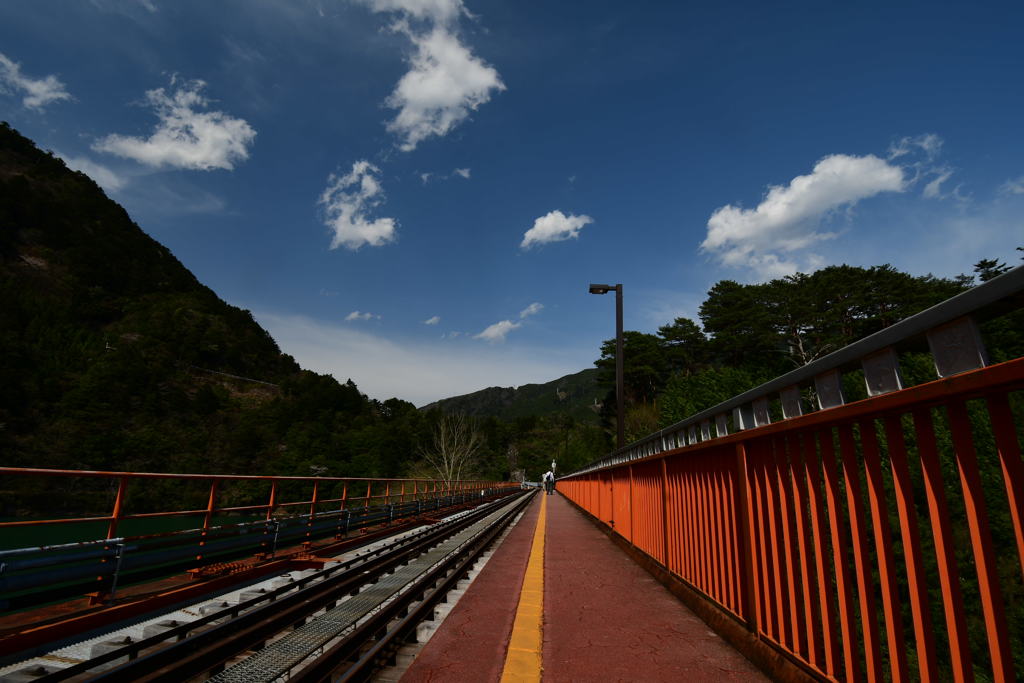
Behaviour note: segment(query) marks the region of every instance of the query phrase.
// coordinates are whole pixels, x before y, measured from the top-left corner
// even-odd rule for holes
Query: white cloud
[[[481,339],[493,343],[499,343],[504,342],[508,333],[517,328],[521,327],[522,323],[514,322],[507,320],[503,320],[489,326],[481,332],[473,337],[475,339]]]
[[[951,177],[953,173],[952,169],[948,167],[942,167],[934,170],[935,177],[929,182],[925,186],[922,192],[922,196],[926,198],[941,199],[945,197],[941,190],[941,185]]]
[[[430,20],[438,23],[447,24],[453,22],[460,15],[466,13],[462,0],[357,0],[375,12],[401,12],[413,18],[421,20]]]
[[[457,168],[452,172],[456,175],[468,180],[471,176],[471,168]]]
[[[519,315],[520,319],[524,319],[528,317],[536,314],[540,312],[544,308],[543,304],[537,302],[533,302],[527,307],[521,311]]]
[[[919,150],[923,152],[928,160],[934,160],[941,152],[944,141],[939,135],[931,133],[914,136],[907,136],[890,145],[888,153],[888,159],[893,160],[911,154]]]
[[[108,192],[115,192],[125,186],[126,180],[119,176],[107,167],[84,157],[71,157],[55,152],[58,157],[62,159],[69,168],[86,174],[101,187]]]
[[[420,179],[425,186],[430,180],[433,174],[429,172],[425,172],[420,174]]]
[[[67,92],[64,84],[54,75],[49,75],[41,79],[33,79],[22,74],[20,64],[0,53],[0,92],[24,92],[22,104],[27,108],[41,111],[45,106],[54,102],[73,99],[71,95]]]
[[[256,132],[246,121],[219,111],[205,111],[209,100],[201,93],[207,84],[201,80],[185,81],[169,93],[162,88],[146,91],[146,102],[156,112],[159,122],[154,132],[147,138],[111,134],[93,144],[93,149],[131,159],[152,167],[168,167],[194,170],[233,169],[236,164],[247,159]],[[172,76],[171,87],[178,85],[178,79]]]
[[[344,319],[346,321],[355,321],[377,319],[381,319],[381,315],[374,314],[367,312],[361,312],[357,310],[348,314]]]
[[[1015,179],[1007,180],[1000,188],[1000,192],[1004,194],[1024,194],[1024,175]]]
[[[577,216],[571,213],[568,217],[559,210],[554,210],[543,216],[536,219],[533,226],[524,235],[520,248],[527,249],[534,245],[579,238],[579,231],[585,226],[595,221],[590,216],[584,215]]]
[[[331,175],[328,179],[328,185],[318,202],[325,207],[326,215],[325,224],[332,229],[334,234],[330,248],[334,249],[340,246],[355,250],[364,245],[380,246],[395,240],[396,222],[394,218],[378,218],[371,220],[367,217],[368,213],[382,204],[384,200],[384,194],[377,176],[381,171],[364,159],[354,163],[351,172],[343,176]]]
[[[431,326],[436,325],[439,323],[441,319],[440,316],[435,315],[423,321],[423,324]]]
[[[420,338],[406,342],[395,341],[340,323],[326,324],[304,317],[257,311],[255,315],[262,326],[269,331],[284,351],[294,356],[303,367],[322,373],[329,373],[344,383],[350,377],[367,395],[382,400],[396,396],[420,406],[438,399],[467,393],[491,386],[514,386],[534,382],[546,382],[589,366],[592,360],[592,348],[588,346],[570,350],[563,348],[553,349],[517,348],[476,344],[457,338],[428,342]]]
[[[702,249],[717,256],[723,265],[751,267],[769,278],[795,272],[797,263],[780,255],[804,249],[817,242],[835,237],[837,233],[820,231],[821,223],[829,214],[842,207],[851,207],[859,201],[883,192],[902,192],[905,187],[904,170],[873,155],[855,156],[836,154],[820,159],[810,174],[794,177],[787,186],[772,186],[760,204],[754,210],[728,205],[716,209],[709,219],[707,236],[701,245]]]
[[[450,29],[439,24],[425,32],[417,33],[404,24],[397,24],[398,28],[406,33],[417,50],[410,60],[410,70],[402,77],[385,103],[390,108],[397,109],[398,113],[387,125],[387,130],[399,136],[402,140],[400,147],[403,151],[413,151],[422,140],[435,136],[444,136],[463,121],[481,105],[489,101],[493,92],[506,89],[497,71],[472,54]]]

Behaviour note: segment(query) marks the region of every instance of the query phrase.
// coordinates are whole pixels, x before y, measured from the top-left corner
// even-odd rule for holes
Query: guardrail
[[[40,479],[51,486],[57,481],[107,480],[116,484],[111,510],[107,515],[0,521],[0,539],[12,531],[28,529],[43,540],[57,528],[67,534],[74,525],[106,523],[106,537],[93,540],[78,533],[74,542],[48,543],[36,542],[0,552],[0,612],[93,592],[98,600],[110,600],[119,585],[255,554],[271,559],[280,548],[330,537],[344,538],[349,532],[413,517],[474,500],[496,496],[519,485],[478,480],[449,482],[421,479],[378,479],[107,472],[0,467],[0,478],[7,480],[10,491],[10,480]],[[206,487],[205,507],[131,512],[130,489],[146,482],[160,482],[173,488],[191,484]],[[117,535],[126,521],[170,517],[195,520],[195,528],[127,535]],[[265,488],[264,504],[220,504],[219,497],[230,484]],[[307,491],[299,500],[286,498],[284,489]],[[241,516],[239,523],[229,523],[228,517]],[[243,496],[259,496],[257,491],[247,490]]]
[[[1024,668],[1024,607],[1019,600],[1024,583],[1024,472],[1020,444],[1024,423],[1024,358],[988,366],[976,319],[994,311],[1021,308],[1024,268],[1017,269],[796,371],[654,434],[557,482],[559,490],[719,609],[810,672],[825,680],[975,680],[1013,681]],[[904,389],[896,360],[900,345],[926,337],[938,371],[936,380]],[[845,404],[840,374],[857,367],[863,370],[869,398]],[[819,409],[802,415],[801,390],[813,387]],[[780,402],[783,419],[772,421],[768,398]]]

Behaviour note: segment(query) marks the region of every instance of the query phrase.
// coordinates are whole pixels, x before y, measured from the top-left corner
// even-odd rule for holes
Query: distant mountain
[[[542,384],[528,384],[517,387],[492,387],[468,394],[443,399],[422,407],[423,412],[437,408],[447,412],[459,412],[480,417],[491,416],[508,421],[519,417],[569,414],[579,421],[595,424],[599,422],[600,404],[606,392],[597,385],[598,369],[592,368]]]

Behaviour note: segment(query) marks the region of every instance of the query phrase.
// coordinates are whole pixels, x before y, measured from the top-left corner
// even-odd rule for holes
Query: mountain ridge
[[[588,368],[544,383],[526,384],[515,387],[489,387],[473,392],[441,399],[421,407],[420,411],[440,410],[447,412],[455,412],[480,417],[495,417],[509,422],[522,417],[546,415],[568,415],[587,424],[598,424],[601,405],[605,394],[597,382],[598,368]]]

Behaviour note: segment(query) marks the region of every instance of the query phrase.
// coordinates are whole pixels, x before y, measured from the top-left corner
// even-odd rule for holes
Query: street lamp
[[[614,290],[616,294],[616,382],[617,438],[617,449],[625,448],[624,419],[624,409],[623,348],[623,321],[622,298],[623,288],[622,284],[611,285],[603,284],[590,284],[589,293],[602,295]]]

